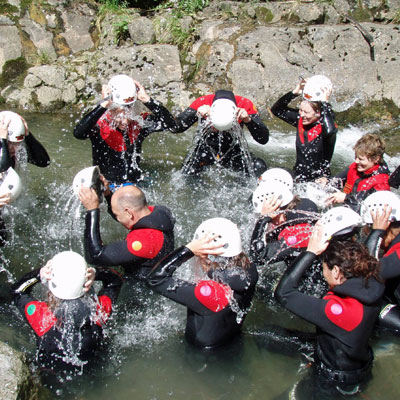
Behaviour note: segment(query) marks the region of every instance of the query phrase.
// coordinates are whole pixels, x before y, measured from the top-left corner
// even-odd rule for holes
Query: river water
[[[266,324],[272,324],[304,330],[312,330],[311,326],[286,312],[275,303],[272,296],[272,290],[282,271],[280,265],[260,270],[260,280],[252,309],[245,322],[242,336],[238,341],[215,353],[202,352],[187,345],[183,337],[186,313],[185,308],[151,292],[141,284],[128,282],[124,285],[112,319],[106,330],[109,345],[95,372],[66,382],[53,394],[66,399],[200,399],[287,399],[289,391],[295,388],[307,372],[307,362],[302,356],[275,352],[265,345],[264,334]],[[12,232],[11,243],[1,250],[0,282],[13,282],[24,273],[43,264],[59,251],[70,249],[83,254],[83,223],[84,211],[72,194],[72,180],[76,173],[83,168],[91,165],[90,141],[77,141],[71,133],[78,117],[73,115],[23,114],[34,134],[48,150],[52,161],[50,166],[44,169],[29,165],[21,172],[25,185],[24,192],[15,204],[5,210],[6,223]],[[255,179],[245,179],[228,171],[214,168],[205,173],[199,181],[188,181],[178,172],[194,135],[192,130],[183,134],[155,133],[145,141],[143,167],[148,176],[143,188],[150,204],[164,204],[172,210],[176,218],[176,246],[188,243],[197,227],[204,219],[219,216],[229,218],[240,227],[246,251],[256,217],[248,200],[256,185]],[[355,398],[382,400],[398,400],[400,393],[397,382],[400,377],[400,338],[376,333],[372,339],[375,358],[372,380],[363,395]],[[294,131],[289,127],[267,120],[271,131],[269,144],[260,146],[246,133],[251,151],[266,160],[270,167],[294,165]],[[13,306],[4,300],[0,305],[0,339],[33,357],[35,350],[34,335]],[[352,146],[363,133],[376,131],[377,126],[359,127],[340,127],[333,163],[333,173],[338,172],[353,161]],[[127,232],[102,209],[101,230],[104,244],[124,238]],[[400,154],[385,157],[392,170],[400,163]]]

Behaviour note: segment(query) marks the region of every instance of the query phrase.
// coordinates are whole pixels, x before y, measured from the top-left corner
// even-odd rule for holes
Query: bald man
[[[173,230],[175,221],[169,209],[163,206],[148,206],[144,193],[137,186],[124,186],[115,191],[111,198],[111,209],[117,221],[130,231],[125,240],[103,245],[100,234],[100,211],[99,207],[100,203],[96,190],[82,187],[79,194],[80,201],[87,210],[84,238],[85,246],[85,258],[88,263],[99,266],[123,266],[127,273],[135,273],[135,278],[144,279],[148,274],[157,261],[174,250],[174,237]]]

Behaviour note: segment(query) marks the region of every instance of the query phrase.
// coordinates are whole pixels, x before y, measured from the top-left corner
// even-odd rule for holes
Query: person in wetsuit
[[[133,274],[136,278],[141,280],[145,278],[155,264],[164,256],[171,252],[174,248],[174,228],[175,220],[167,207],[158,205],[154,206],[148,206],[144,193],[137,186],[124,186],[116,190],[111,198],[111,210],[117,221],[126,228],[129,232],[125,240],[119,241],[105,245],[101,240],[100,229],[100,202],[97,194],[94,189],[82,187],[79,193],[79,198],[83,205],[87,209],[84,235],[85,257],[88,263],[98,266],[122,266],[126,273]]]
[[[390,187],[392,187],[398,189],[400,186],[400,166],[398,166],[394,172],[390,175],[389,182]]]
[[[143,140],[152,133],[174,128],[176,126],[174,118],[166,108],[159,102],[151,98],[139,82],[132,80],[137,89],[132,88],[132,93],[126,98],[115,98],[119,93],[113,94],[112,87],[104,85],[102,92],[103,101],[93,110],[84,116],[74,129],[74,137],[81,140],[90,139],[92,147],[92,153],[93,165],[99,166],[101,172],[113,187],[129,182],[137,183],[142,177],[142,171],[140,167]],[[134,102],[136,97],[151,111],[134,116]],[[125,87],[117,88],[121,93]]]
[[[156,292],[174,301],[187,307],[187,318],[185,336],[188,342],[198,347],[209,348],[225,344],[238,335],[251,303],[258,277],[257,269],[242,251],[239,232],[236,226],[231,221],[221,218],[215,218],[204,222],[196,231],[195,239],[186,245],[175,250],[157,264],[148,276],[147,281],[148,286]],[[198,257],[202,267],[207,275],[204,279],[197,282],[192,282],[180,279],[174,276],[176,269],[195,256]]]
[[[188,175],[197,175],[206,167],[216,164],[239,171],[260,176],[267,168],[265,161],[249,153],[247,147],[247,142],[244,138],[238,138],[238,131],[242,137],[244,124],[256,142],[265,145],[269,139],[269,130],[260,117],[254,104],[247,98],[233,94],[233,92],[226,90],[219,90],[214,93],[197,98],[192,104],[176,117],[177,126],[170,130],[175,133],[183,132],[199,121],[199,130],[197,140],[192,150],[187,156],[182,167],[182,172]],[[213,106],[217,105],[218,100],[230,100],[234,105],[237,113],[232,120],[231,124],[219,127],[214,126],[210,117],[210,112]]]
[[[359,139],[354,146],[355,156],[355,162],[339,174],[334,177],[336,182],[339,180],[344,188],[341,192],[337,192],[329,196],[326,201],[327,205],[343,203],[351,207],[356,211],[360,211],[361,201],[367,198],[368,196],[376,191],[385,190],[390,190],[389,181],[389,171],[386,163],[383,158],[385,150],[385,141],[376,134],[366,134]]]
[[[382,210],[371,213],[373,222],[372,229],[365,243],[371,254],[380,260],[380,274],[385,282],[385,290],[383,304],[378,321],[378,326],[397,335],[400,335],[400,221],[392,218],[392,207],[399,209],[400,205],[400,198],[395,203],[388,201],[389,205],[382,199],[380,204],[384,205]],[[383,250],[383,256],[380,258],[380,250]]]
[[[27,273],[18,281],[12,285],[11,290],[14,302],[19,311],[36,335],[38,351],[36,361],[42,372],[52,383],[54,376],[63,379],[67,375],[81,372],[84,365],[98,363],[97,356],[103,345],[103,328],[111,314],[113,306],[117,299],[123,280],[114,272],[110,270],[96,270],[92,268],[88,268],[83,258],[79,254],[69,251],[58,254],[43,267]],[[47,301],[40,301],[32,295],[32,290],[40,281],[49,288]],[[97,294],[90,288],[95,280],[102,283],[102,288]]]
[[[308,398],[319,399],[331,398],[339,393],[349,395],[357,393],[361,387],[370,377],[372,366],[373,354],[368,342],[379,314],[384,287],[379,276],[379,264],[364,245],[353,241],[335,241],[329,244],[324,238],[322,226],[317,224],[306,251],[301,254],[284,274],[275,292],[276,299],[287,309],[317,327],[313,367],[314,380],[312,389]],[[299,282],[307,269],[311,266],[318,255],[322,255],[323,274],[331,290],[322,299],[302,293],[298,289]]]
[[[334,121],[334,113],[331,106],[328,101],[331,92],[325,92],[324,101],[314,102],[303,100],[300,104],[300,108],[296,109],[288,107],[289,103],[296,98],[302,93],[306,81],[302,79],[295,89],[287,93],[282,97],[271,107],[271,111],[274,115],[293,126],[297,128],[296,141],[296,161],[293,169],[296,182],[305,182],[312,181],[320,177],[331,175],[330,164],[334,152],[337,130],[337,126]]]
[[[8,130],[11,120],[7,114],[2,114],[0,117],[0,137],[1,141],[0,146],[0,174],[5,173],[11,167],[14,169],[18,168],[18,164],[22,161],[20,154],[25,146],[27,154],[27,161],[32,164],[39,167],[47,167],[50,163],[50,159],[46,150],[38,140],[33,135],[29,130],[25,119],[18,115],[21,119],[23,124],[24,130],[21,135],[9,137],[9,132]],[[2,210],[0,210],[0,246],[5,245],[8,235],[7,228],[3,219]],[[10,203],[11,199],[8,195],[0,196],[0,207]]]

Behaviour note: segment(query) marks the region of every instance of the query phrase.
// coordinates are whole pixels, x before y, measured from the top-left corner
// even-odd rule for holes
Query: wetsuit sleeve
[[[9,152],[8,145],[8,140],[6,139],[1,139],[0,166],[0,172],[5,172],[8,168],[12,166],[12,160]]]
[[[188,107],[181,113],[176,117],[176,125],[174,128],[170,129],[173,133],[180,133],[185,131],[198,121],[197,110],[194,109],[190,107]]]
[[[108,269],[98,268],[100,269],[96,269],[96,274],[95,281],[101,281],[103,286],[101,290],[99,291],[98,295],[99,299],[102,296],[106,296],[110,299],[112,303],[116,302],[120,292],[121,286],[122,288],[123,281],[122,277],[117,273],[112,270]]]
[[[389,185],[394,188],[397,188],[397,190],[400,186],[400,166],[398,166],[394,172],[390,175],[389,181]]]
[[[254,139],[256,141],[261,144],[265,144],[268,142],[269,138],[269,131],[267,127],[261,119],[259,115],[257,114],[250,114],[250,121],[247,123],[245,123],[250,133]]]
[[[298,96],[292,93],[293,92],[288,92],[277,101],[271,108],[271,112],[277,117],[290,124],[295,127],[297,127],[299,115],[298,109],[288,108],[288,104]]]
[[[395,250],[387,253],[380,261],[380,274],[382,278],[386,280],[394,278],[400,276],[400,249],[395,249]]]
[[[99,266],[107,266],[130,265],[137,263],[139,264],[145,262],[147,259],[135,255],[128,251],[127,241],[120,241],[104,246],[101,239],[99,222],[100,216],[100,209],[95,209],[86,212],[84,240],[85,248],[85,258],[88,263]]]
[[[211,306],[209,301],[204,301],[200,296],[196,295],[199,285],[174,278],[172,275],[179,266],[180,266],[195,255],[187,248],[183,246],[171,253],[159,262],[153,269],[148,276],[146,282],[149,287],[156,292],[178,303],[187,307],[196,313],[202,315],[208,315],[216,313],[216,309]],[[215,287],[219,288],[219,284],[213,281],[205,281],[213,284],[206,288],[210,293],[209,297],[213,297]],[[223,309],[227,304],[225,305],[217,309]],[[221,296],[217,296],[213,300],[219,301],[216,298]]]
[[[330,104],[326,102],[320,102],[321,108],[321,123],[324,129],[325,135],[328,136],[336,135],[336,134],[338,130],[337,126],[335,122],[335,118],[334,113]]]
[[[275,291],[275,297],[279,303],[283,305],[284,307],[298,316],[320,327],[325,327],[329,323],[325,314],[324,310],[326,303],[324,300],[299,292],[298,288],[300,281],[306,270],[316,260],[316,254],[306,251],[297,257],[295,261],[290,265],[281,279]]]
[[[32,133],[30,133],[25,137],[25,141],[27,152],[28,158],[28,162],[36,166],[41,167],[47,167],[50,163],[50,158],[46,150],[42,144],[34,137]]]
[[[90,134],[97,129],[96,124],[100,118],[107,110],[107,108],[102,107],[99,105],[93,110],[84,116],[80,122],[75,126],[73,134],[75,138],[83,140],[89,138]]]
[[[11,286],[11,292],[13,300],[19,311],[25,317],[25,306],[30,302],[36,300],[30,295],[34,285],[40,282],[40,267],[38,269],[31,271],[26,274],[19,280]]]
[[[258,280],[258,272],[256,266],[252,263],[248,269],[245,272],[241,269],[233,272],[229,269],[212,271],[211,278],[217,282],[220,282],[229,286],[233,290],[238,293],[247,291],[250,287],[254,287]]]
[[[145,119],[145,125],[141,132],[145,135],[150,133],[155,132],[166,130],[177,131],[177,123],[171,113],[159,102],[151,98],[145,105],[152,113],[148,115]]]
[[[382,240],[385,234],[385,230],[377,229],[373,229],[370,233],[365,243],[365,245],[368,249],[371,255],[378,259],[379,257],[379,251]]]
[[[267,225],[272,219],[269,217],[260,217],[257,221],[252,234],[250,245],[250,257],[252,261],[259,265],[265,263],[266,259],[265,260],[267,250],[263,236],[265,235],[265,229]]]

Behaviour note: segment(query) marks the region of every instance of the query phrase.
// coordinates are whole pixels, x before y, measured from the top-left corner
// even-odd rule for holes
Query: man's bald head
[[[113,195],[111,200],[111,204],[113,211],[117,208],[120,212],[127,208],[132,209],[136,212],[140,212],[147,208],[147,203],[146,198],[144,194],[141,189],[135,186],[130,185],[119,188]]]

